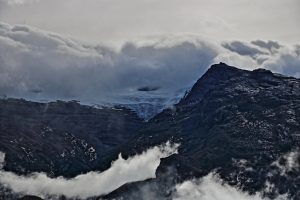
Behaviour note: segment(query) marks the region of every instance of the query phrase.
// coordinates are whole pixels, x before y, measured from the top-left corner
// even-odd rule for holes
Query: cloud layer
[[[174,196],[173,200],[200,200],[198,199],[205,200],[263,200],[259,195],[255,195],[251,196],[246,193],[242,192],[235,188],[228,185],[222,183],[218,178],[213,176],[213,174],[210,174],[205,177],[199,180],[194,180],[186,181],[176,186],[176,192]]]
[[[151,148],[139,155],[134,156],[124,160],[120,154],[118,160],[114,161],[109,169],[103,172],[90,172],[86,174],[79,175],[71,179],[64,179],[63,177],[53,178],[49,178],[45,173],[35,173],[29,176],[19,176],[13,173],[4,171],[0,171],[0,182],[10,188],[17,193],[40,196],[42,197],[56,195],[63,195],[69,198],[84,198],[108,194],[126,183],[145,180],[151,178],[155,178],[155,173],[161,159],[177,153],[178,144],[172,145],[168,142],[165,144]]]
[[[180,184],[176,185],[176,191],[173,195],[173,200],[200,200],[198,199],[205,200],[269,200],[268,198],[264,198],[258,193],[254,195],[250,195],[238,189],[223,182],[217,175],[211,173],[201,179],[196,180],[192,180],[186,181]],[[288,198],[284,195],[282,195],[278,197],[277,196],[276,200],[285,200]]]
[[[208,41],[204,38],[194,35],[176,35],[156,37],[127,42],[119,50],[103,45],[89,45],[67,37],[28,26],[18,25],[13,26],[0,22],[0,94],[15,97],[23,97],[37,100],[70,99],[75,99],[88,103],[101,103],[106,102],[117,103],[121,101],[134,102],[144,102],[148,103],[159,102],[167,103],[170,98],[183,93],[186,88],[191,86],[205,71],[213,63],[222,61],[235,66],[247,69],[253,69],[259,67],[267,68],[286,75],[300,77],[300,45],[290,47],[282,45],[277,42],[257,40],[249,43],[240,41],[230,41],[221,43]],[[142,91],[138,88],[159,88],[152,91]]]

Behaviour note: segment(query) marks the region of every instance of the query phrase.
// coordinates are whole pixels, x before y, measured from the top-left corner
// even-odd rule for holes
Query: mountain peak
[[[227,65],[226,63],[220,62],[221,63],[210,65],[212,66],[208,69],[211,70],[239,70],[239,69],[233,66]]]
[[[224,68],[233,67],[228,65],[225,63],[221,62],[217,64],[213,64],[210,68],[222,68],[223,67]]]
[[[207,71],[194,85],[190,91],[190,93],[185,96],[179,104],[180,105],[188,103],[189,104],[192,102],[197,101],[203,97],[203,95],[212,89],[221,82],[228,80],[233,77],[236,77],[243,74],[244,73],[248,71],[240,69],[232,66],[230,66],[222,62],[218,63],[220,64],[215,64],[210,67]]]
[[[207,71],[194,85],[190,91],[181,101],[178,105],[192,105],[200,100],[209,92],[215,90],[216,87],[223,87],[226,83],[230,83],[234,84],[235,82],[239,82],[240,84],[244,84],[248,87],[246,81],[251,82],[252,79],[259,80],[267,83],[272,85],[276,85],[278,80],[274,74],[269,70],[261,68],[258,68],[252,71],[242,69],[231,66],[225,63],[221,62],[218,64],[213,64]]]
[[[220,64],[213,64],[207,71],[197,82],[198,82],[203,79],[214,79],[214,81],[225,80],[229,79],[230,77],[238,75],[240,73],[246,72],[248,71],[237,68],[233,66],[228,65],[222,62],[218,63]]]

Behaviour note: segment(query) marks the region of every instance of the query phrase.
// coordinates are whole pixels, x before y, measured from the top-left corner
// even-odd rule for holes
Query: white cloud
[[[265,67],[273,71],[292,76],[299,78],[300,78],[300,56],[298,46],[294,46],[293,48],[289,48],[283,47],[282,50],[271,58],[267,60],[264,64]]]
[[[168,141],[166,144],[151,148],[139,155],[136,155],[125,160],[121,156],[115,161],[114,161],[109,169],[103,172],[90,172],[86,174],[79,175],[71,179],[66,179],[62,177],[54,178],[49,178],[45,173],[35,173],[29,176],[19,176],[11,172],[0,171],[0,182],[10,188],[17,193],[34,195],[39,196],[64,195],[70,198],[84,198],[108,194],[126,183],[145,180],[151,178],[155,178],[155,173],[161,159],[177,153],[178,144],[171,145]]]
[[[201,179],[197,179],[186,181],[180,184],[176,185],[176,191],[173,195],[173,200],[268,200],[268,198],[264,198],[258,193],[254,195],[250,195],[236,188],[225,183],[220,179],[219,179],[217,175],[211,173]],[[278,200],[285,200],[287,199],[285,195],[283,195],[276,198]]]
[[[258,42],[250,43],[238,41],[222,43],[209,41],[196,35],[184,34],[154,37],[127,42],[119,50],[103,45],[89,45],[74,39],[28,26],[19,25],[13,26],[0,22],[0,95],[7,95],[13,97],[23,97],[36,100],[71,99],[79,100],[84,103],[95,104],[100,104],[104,102],[117,103],[133,103],[169,104],[174,96],[178,97],[184,93],[184,89],[191,86],[205,71],[210,65],[216,62],[224,62],[228,64],[247,69],[254,69],[258,67],[263,67],[285,74],[300,77],[300,67],[299,47],[276,46],[276,42]],[[137,91],[142,87],[160,88],[155,91]]]
[[[233,186],[228,184],[223,180],[214,172],[212,172],[207,175],[201,178],[196,178],[179,183],[174,186],[173,183],[174,183],[172,178],[168,179],[164,179],[164,182],[152,182],[144,184],[129,193],[127,193],[122,197],[115,199],[118,200],[124,199],[141,200],[150,200],[154,199],[161,200],[166,200],[166,194],[173,200],[272,200],[264,195],[267,193],[277,188],[275,185],[270,183],[267,181],[262,191],[256,191],[256,193],[251,195],[246,191],[239,189],[238,186]],[[280,195],[278,194],[271,199],[278,200],[287,200],[289,199],[287,194],[282,194]],[[163,176],[172,177],[172,170],[168,173]],[[161,192],[165,190],[167,192]]]

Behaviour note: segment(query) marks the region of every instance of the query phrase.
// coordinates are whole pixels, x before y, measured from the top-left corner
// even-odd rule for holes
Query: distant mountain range
[[[195,177],[202,177],[213,171],[217,173],[230,185],[234,185],[252,194],[258,191],[262,191],[267,181],[273,187],[263,194],[270,198],[274,198],[281,194],[288,194],[290,199],[300,199],[300,153],[298,153],[300,145],[300,79],[285,76],[263,69],[259,69],[252,71],[242,70],[222,63],[211,66],[205,73],[176,105],[164,110],[146,122],[134,112],[124,107],[104,108],[98,109],[93,107],[81,105],[75,101],[67,102],[60,101],[48,103],[39,103],[18,99],[0,99],[0,151],[6,153],[4,170],[26,175],[31,172],[42,171],[53,177],[59,176],[72,177],[78,174],[94,170],[104,170],[110,167],[111,161],[116,159],[120,151],[126,157],[134,155],[154,146],[170,141],[180,143],[179,153],[162,160],[157,172],[157,178],[141,182],[129,184],[102,198],[105,199],[128,199],[138,185],[148,184],[161,184],[160,191],[161,196],[168,200],[168,187],[176,182],[185,180]],[[141,90],[153,90],[156,88],[142,88]],[[172,172],[166,176],[171,166]],[[289,156],[294,151],[293,157]]]

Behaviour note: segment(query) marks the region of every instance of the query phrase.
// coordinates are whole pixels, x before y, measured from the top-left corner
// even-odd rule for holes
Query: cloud
[[[220,61],[226,62],[235,66],[239,67],[248,66],[248,69],[260,68],[264,68],[272,70],[274,72],[299,78],[300,76],[300,62],[299,45],[289,46],[283,46],[277,42],[271,41],[265,42],[258,40],[250,43],[238,41],[223,43],[223,46],[227,49],[232,53],[220,53],[215,60]]]
[[[298,46],[294,46],[293,48],[283,48],[280,53],[278,53],[264,63],[265,68],[269,69],[276,72],[281,73],[285,75],[293,76],[299,78],[300,78],[300,58]]]
[[[222,43],[210,41],[196,35],[184,34],[154,37],[127,42],[118,49],[104,45],[90,45],[72,38],[34,28],[29,26],[19,25],[12,26],[4,23],[0,23],[0,95],[6,95],[12,97],[21,97],[36,100],[76,99],[88,104],[119,103],[129,104],[136,103],[144,103],[159,106],[169,105],[179,99],[184,93],[206,70],[212,64],[216,62],[222,62],[246,69],[253,69],[260,67],[271,69],[276,72],[299,77],[300,69],[299,46],[290,47],[271,42],[255,41],[251,43],[237,41]],[[157,90],[147,91],[142,91],[138,88],[158,88]],[[265,48],[277,49],[271,51]]]
[[[1,2],[9,5],[18,5],[30,3],[35,3],[39,1],[40,0],[0,0],[0,4]]]
[[[173,195],[173,200],[200,200],[198,199],[205,200],[268,200],[268,198],[264,198],[258,193],[254,195],[250,195],[238,189],[223,182],[217,175],[211,173],[201,179],[197,179],[186,181],[180,184],[176,185],[176,191]],[[275,198],[278,200],[285,200],[288,198],[284,195]]]
[[[206,200],[259,200],[263,200],[258,195],[252,196],[249,195],[240,191],[235,188],[228,185],[222,183],[220,180],[213,176],[213,174],[210,174],[205,177],[199,180],[194,180],[186,181],[176,186],[176,192],[174,196],[173,200],[199,200],[197,199]]]
[[[160,91],[154,91],[153,95],[155,98],[157,93],[167,93],[167,95],[190,84],[198,78],[212,62],[217,53],[215,47],[205,42],[198,40],[190,40],[180,41],[180,37],[173,37],[173,40],[168,39],[160,39],[159,43],[153,42],[141,45],[137,43],[129,42],[123,45],[121,49],[115,50],[102,45],[94,46],[89,45],[52,33],[47,32],[27,26],[11,26],[7,24],[1,24],[0,27],[0,63],[1,79],[0,93],[10,96],[17,96],[41,99],[55,98],[76,99],[97,103],[108,99],[110,102],[114,100],[111,96],[134,93],[141,87],[159,87]],[[38,94],[32,91],[40,91]],[[143,92],[137,93],[143,95]]]
[[[269,198],[265,197],[264,192],[274,189],[274,185],[267,182],[263,191],[258,191],[254,194],[250,195],[247,191],[243,191],[236,186],[232,186],[223,181],[214,171],[205,176],[201,178],[196,178],[179,183],[175,185],[172,177],[173,173],[171,169],[170,173],[165,174],[164,176],[168,176],[169,180],[167,179],[162,182],[147,182],[146,184],[142,184],[133,191],[128,192],[123,194],[123,196],[115,199],[118,200],[124,199],[141,200],[150,200],[154,199],[161,200],[165,200],[167,195],[169,198],[166,199],[179,200],[270,200]],[[287,194],[279,195],[278,193],[277,196],[273,196],[273,200],[285,200],[289,199]]]
[[[126,160],[120,155],[118,159],[114,161],[109,169],[103,172],[90,172],[86,174],[79,175],[71,179],[66,179],[62,177],[54,178],[49,178],[45,173],[37,173],[27,176],[20,176],[13,173],[12,172],[0,171],[0,183],[1,183],[10,188],[17,193],[40,196],[42,197],[56,195],[63,195],[69,198],[85,198],[107,194],[113,191],[126,183],[127,183],[145,180],[151,178],[155,178],[155,173],[161,159],[177,153],[178,144],[171,145],[168,141],[166,144],[151,148],[141,154],[130,157]]]
[[[270,51],[270,52],[274,52],[272,51],[279,49],[281,46],[278,42],[274,41],[266,41],[268,42],[260,40],[257,40],[253,41],[250,43],[259,47],[264,48]]]
[[[246,44],[240,41],[234,41],[232,42],[224,43],[223,46],[224,47],[229,50],[233,52],[235,52],[239,54],[239,55],[246,56],[255,57],[257,55],[266,54],[263,52],[256,48]]]
[[[78,37],[83,40],[87,40],[95,42],[102,41],[109,41],[114,42],[122,41],[145,35],[179,33],[186,32],[209,36],[215,39],[236,40],[249,40],[265,38],[291,43],[299,41],[300,29],[298,25],[300,9],[299,0],[290,0],[286,1],[278,0],[253,0],[251,5],[246,1],[226,0],[228,1],[212,0],[189,0],[185,1],[175,0],[166,0],[162,1],[156,0],[133,0],[120,2],[119,0],[91,0],[87,1],[79,0],[44,0],[37,3],[23,3],[31,0],[1,0],[6,2],[10,1],[20,3],[13,6],[7,6],[1,8],[0,16],[0,20],[13,24],[18,23],[24,23],[65,34],[69,34]]]

